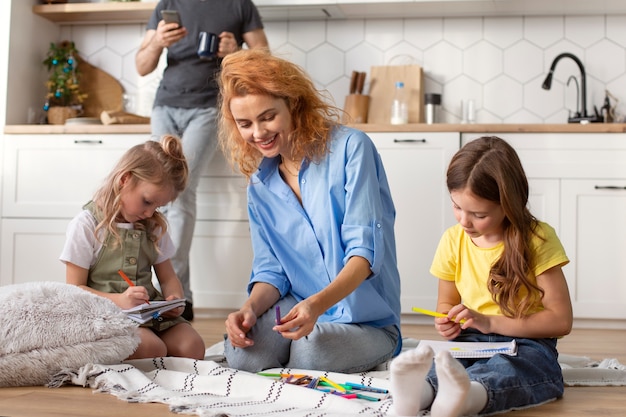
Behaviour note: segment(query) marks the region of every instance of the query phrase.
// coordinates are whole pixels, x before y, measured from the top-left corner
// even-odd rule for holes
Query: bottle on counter
[[[408,123],[408,99],[407,94],[404,88],[404,83],[398,80],[395,85],[395,91],[394,96],[392,102],[390,123],[394,125],[404,124]]]

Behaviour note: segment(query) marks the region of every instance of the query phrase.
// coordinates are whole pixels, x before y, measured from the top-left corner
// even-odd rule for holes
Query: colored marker
[[[357,398],[369,401],[374,401],[374,402],[382,400],[379,398],[370,396],[358,393],[356,393]]]
[[[327,383],[332,387],[344,393],[346,392],[346,389],[343,387],[325,377],[321,376],[319,377],[321,382],[322,381],[323,381]]]
[[[440,313],[438,312],[420,308],[416,307],[412,307],[412,310],[419,313],[424,314],[435,317],[448,317],[447,314]],[[461,319],[460,322],[461,324],[465,323],[465,319]]]
[[[120,269],[119,271],[118,269],[118,274],[127,282],[129,286],[134,287],[135,285],[124,272]],[[145,300],[146,304],[150,304],[149,301],[150,300]]]
[[[352,389],[371,392],[380,393],[387,393],[390,392],[386,389],[379,388],[367,386],[360,384],[349,382],[345,382],[345,385],[351,387]]]
[[[277,304],[275,308],[276,318],[276,324],[279,325],[281,324],[281,317],[280,306],[278,305]]]

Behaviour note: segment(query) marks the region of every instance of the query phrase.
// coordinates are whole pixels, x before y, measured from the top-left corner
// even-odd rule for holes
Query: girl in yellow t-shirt
[[[497,342],[517,340],[517,356],[497,354],[490,358],[456,360],[447,352],[438,353],[432,367],[433,351],[427,346],[402,353],[391,363],[391,386],[396,414],[414,416],[430,407],[432,417],[451,417],[481,414],[491,414],[540,404],[561,397],[563,393],[562,373],[558,363],[557,338],[570,333],[573,319],[570,296],[562,268],[569,261],[553,228],[535,218],[527,208],[529,190],[527,178],[515,150],[505,141],[496,137],[483,137],[467,143],[453,158],[447,172],[447,185],[458,224],[447,230],[441,239],[430,272],[439,279],[437,311],[447,316],[434,319],[436,329],[443,338],[456,341]]]

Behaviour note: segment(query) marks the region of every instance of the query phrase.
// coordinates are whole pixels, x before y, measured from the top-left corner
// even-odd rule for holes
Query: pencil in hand
[[[135,285],[124,272],[120,269],[119,268],[118,273],[118,274],[127,282],[130,287],[134,287]],[[146,304],[150,304],[149,300],[145,300]]]

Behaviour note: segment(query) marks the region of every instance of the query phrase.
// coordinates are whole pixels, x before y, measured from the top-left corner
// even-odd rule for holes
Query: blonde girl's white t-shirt
[[[483,248],[477,247],[459,224],[447,229],[440,241],[430,269],[430,273],[441,280],[454,281],[463,303],[467,307],[480,313],[490,315],[502,315],[499,307],[493,300],[487,286],[491,267],[499,258],[503,252],[504,246],[502,242],[491,248]],[[535,259],[532,281],[536,283],[536,277],[551,268],[557,266],[565,266],[569,261],[562,245],[553,228],[545,222],[539,222],[537,232],[543,239],[536,236],[532,237],[531,246]],[[536,312],[543,308],[540,302],[531,311]],[[524,288],[519,296],[524,296]]]
[[[69,262],[87,270],[95,264],[99,253],[103,246],[102,239],[96,238],[95,231],[97,225],[96,220],[92,213],[87,210],[83,210],[75,217],[70,222],[67,228],[65,245],[59,259],[64,263]],[[175,249],[174,245],[169,234],[166,232],[158,242],[159,251],[159,255],[155,264],[158,264],[169,259],[174,255]],[[117,227],[133,230],[133,223],[118,223]]]

